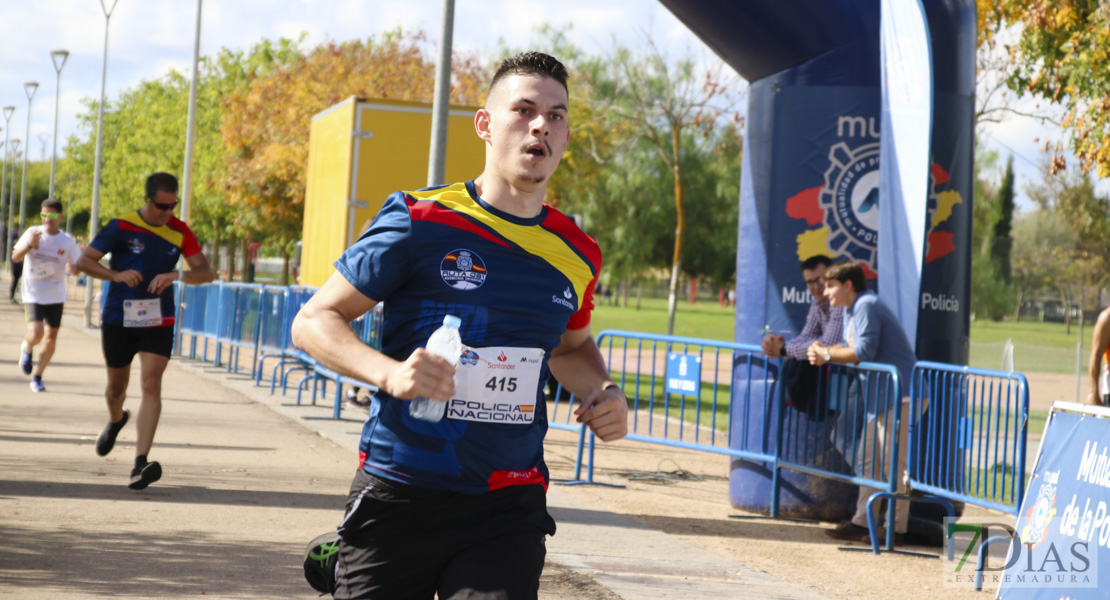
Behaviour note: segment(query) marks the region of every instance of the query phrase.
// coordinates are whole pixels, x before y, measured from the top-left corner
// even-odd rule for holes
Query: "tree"
[[[1054,294],[1058,290],[1060,277],[1063,271],[1073,239],[1068,227],[1056,213],[1045,209],[1037,209],[1020,217],[1015,222],[1013,234],[1016,247],[1022,249],[1014,256],[1013,267],[1013,281],[1018,293],[1017,304],[1019,310],[1026,300],[1040,290],[1051,290]]]
[[[1046,176],[1043,184],[1030,186],[1028,190],[1029,196],[1045,212],[1053,212],[1070,232],[1068,243],[1059,250],[1062,259],[1058,269],[1058,278],[1061,295],[1068,295],[1064,287],[1078,288],[1079,293],[1071,292],[1071,296],[1078,296],[1080,307],[1085,309],[1085,291],[1097,289],[1105,284],[1110,278],[1110,199],[1097,196],[1093,182],[1087,177],[1075,171],[1064,171],[1053,177]],[[1043,170],[1047,172],[1051,169],[1051,162],[1046,160]]]
[[[976,151],[974,190],[971,310],[978,317],[985,317],[998,322],[1011,311],[1014,300],[1013,290],[1002,274],[998,262],[995,258],[995,250],[999,245],[997,237],[998,225],[1002,219],[1002,189],[996,181],[998,154],[980,145]]]
[[[301,234],[306,186],[305,177],[311,116],[351,96],[431,101],[434,84],[434,63],[425,56],[423,35],[395,31],[375,40],[323,44],[290,65],[280,67],[265,76],[253,79],[248,88],[229,97],[221,130],[225,148],[223,158],[226,167],[224,183],[228,204],[235,209],[237,225],[260,233],[284,255],[288,274],[288,260]],[[477,105],[484,90],[485,73],[474,56],[457,56],[453,62],[451,102]]]
[[[1011,252],[1013,243],[1011,233],[1014,205],[1014,184],[1013,157],[1009,156],[1005,172],[998,194],[998,209],[999,213],[993,229],[994,234],[991,246],[991,258],[994,265],[994,270],[1005,284],[1009,284],[1011,280]]]
[[[100,216],[104,222],[118,214],[141,206],[145,179],[151,172],[162,171],[180,174],[183,168],[189,83],[185,76],[174,70],[158,79],[142,82],[136,87],[122,92],[118,101],[106,103],[104,114]],[[224,50],[214,59],[202,57],[199,66],[201,76],[197,105],[197,134],[194,159],[194,200],[190,226],[201,239],[217,239],[224,229],[219,216],[229,211],[220,186],[222,143],[219,133],[224,97],[250,80],[299,55],[295,42],[283,39],[277,42],[263,41],[246,53]],[[97,102],[85,98],[86,111],[77,115],[82,135],[70,136],[65,145],[66,158],[59,164],[56,181],[58,197],[73,199],[73,212],[87,213],[91,207],[95,155]]]
[[[1060,103],[1066,111],[1061,125],[1070,133],[1072,150],[1079,159],[1084,174],[1094,169],[1100,177],[1110,177],[1110,47],[1110,4],[1091,0],[977,0],[983,36],[989,38],[1018,26],[1020,30],[1014,43],[1006,46],[1011,67],[1007,81],[1008,88],[1020,94],[1028,93],[1052,103]],[[1050,172],[1055,174],[1064,164],[1063,158],[1057,154],[1052,160]]]
[[[704,146],[685,146],[682,139],[685,133],[692,131],[707,137],[739,100],[735,92],[740,87],[736,76],[725,77],[721,63],[703,70],[690,54],[673,61],[652,42],[647,41],[647,56],[638,56],[626,47],[617,47],[611,60],[612,70],[610,78],[614,85],[612,102],[603,112],[611,118],[629,123],[637,134],[653,146],[660,161],[670,173],[675,211],[674,237],[668,306],[668,335],[673,334],[679,275],[682,270],[682,254],[686,224],[685,191],[683,160],[686,150],[705,150]],[[697,157],[704,159],[708,156],[699,153]],[[739,121],[738,115],[734,115],[734,123]]]
[[[704,147],[686,151],[682,168],[687,188],[687,197],[692,200],[686,204],[688,228],[683,250],[683,271],[693,279],[704,279],[713,287],[718,289],[730,286],[735,279],[737,251],[737,225],[739,217],[739,194],[741,158],[743,141],[737,127],[716,127],[707,137],[687,135],[688,143]]]

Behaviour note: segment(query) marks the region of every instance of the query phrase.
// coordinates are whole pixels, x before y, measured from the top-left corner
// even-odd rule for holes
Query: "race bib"
[[[448,403],[447,418],[480,422],[522,424],[533,423],[539,388],[539,382],[544,351],[536,348],[489,347],[485,348],[465,348],[455,372],[456,396]]]
[[[30,270],[31,279],[36,280],[44,280],[53,278],[55,274],[55,265],[51,263],[46,263],[38,262]]]
[[[123,302],[124,316],[123,327],[152,327],[162,325],[161,302],[157,297],[152,299],[134,300],[126,300]]]

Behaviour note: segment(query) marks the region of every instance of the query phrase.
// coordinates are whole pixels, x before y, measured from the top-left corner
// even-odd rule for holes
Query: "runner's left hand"
[[[603,441],[613,441],[624,437],[627,433],[627,421],[628,409],[627,400],[622,390],[614,384],[603,390],[598,388],[592,389],[574,412],[577,417],[576,422],[585,424]]]
[[[152,279],[148,287],[149,291],[154,294],[161,294],[165,288],[171,286],[176,279],[176,271],[159,274]]]

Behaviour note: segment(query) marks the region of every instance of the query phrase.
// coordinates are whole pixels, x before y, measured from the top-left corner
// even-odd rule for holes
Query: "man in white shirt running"
[[[62,216],[62,203],[49,197],[42,203],[41,214],[43,225],[31,227],[20,237],[12,250],[13,263],[25,262],[21,291],[28,323],[27,333],[21,345],[20,369],[26,375],[33,375],[30,387],[35,392],[46,391],[41,377],[54,353],[66,296],[65,272],[78,274],[75,264],[82,253],[71,235],[59,229]],[[41,340],[43,344],[37,365],[33,364],[32,356],[34,348]]]

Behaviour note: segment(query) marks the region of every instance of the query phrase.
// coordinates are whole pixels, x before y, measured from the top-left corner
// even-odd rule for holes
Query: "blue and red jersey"
[[[548,426],[543,388],[550,374],[547,362],[566,329],[581,329],[589,324],[593,292],[601,266],[601,253],[596,243],[563,214],[546,204],[538,216],[526,219],[507,214],[487,204],[477,195],[472,181],[418,191],[393,193],[362,237],[334,264],[340,274],[366,297],[383,303],[383,352],[401,362],[426,341],[448,313],[460,317],[462,342],[469,347],[508,347],[542,349],[544,355],[538,389],[527,391],[535,394],[535,417],[530,424],[489,423],[449,419],[434,423],[414,419],[408,412],[408,403],[380,391],[375,394],[360,442],[360,460],[366,472],[418,487],[477,494],[512,485],[547,484],[549,474],[543,459],[542,442]]]
[[[149,282],[157,275],[175,270],[180,256],[187,258],[201,251],[197,240],[186,223],[172,216],[165,226],[154,226],[144,220],[138,210],[113,219],[99,231],[90,246],[105,254],[110,254],[109,267],[116,271],[135,270],[141,273],[142,279],[139,285],[132,287],[117,283],[109,285],[108,296],[101,320],[104,324],[123,325],[123,302],[128,300],[160,298],[163,326],[173,325],[175,321],[175,306],[172,286],[167,287],[159,296],[148,292]]]

